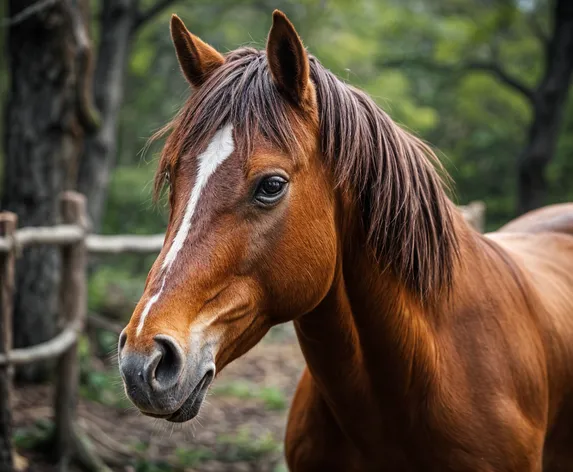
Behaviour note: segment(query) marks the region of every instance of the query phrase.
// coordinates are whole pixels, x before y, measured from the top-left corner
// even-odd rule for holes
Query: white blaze
[[[160,290],[152,297],[150,299],[141,314],[138,326],[136,332],[136,337],[140,334],[144,324],[146,318],[152,306],[156,303],[160,296],[163,290],[165,283],[166,278],[164,275],[162,282]]]
[[[229,124],[220,129],[214,136],[204,152],[198,156],[198,168],[196,181],[188,202],[185,211],[182,221],[175,237],[172,242],[171,246],[162,263],[163,278],[161,288],[154,296],[150,298],[141,315],[136,333],[138,336],[142,329],[146,318],[151,308],[158,300],[163,290],[168,273],[179,252],[182,248],[190,230],[192,219],[202,192],[211,176],[216,170],[234,151],[233,131],[233,127]]]

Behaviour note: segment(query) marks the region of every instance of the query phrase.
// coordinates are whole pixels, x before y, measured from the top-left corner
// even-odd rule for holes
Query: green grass
[[[184,468],[192,468],[196,467],[202,463],[209,460],[213,459],[216,455],[211,451],[204,448],[189,449],[185,448],[178,448],[175,452],[176,458],[179,465]]]
[[[44,449],[49,444],[53,438],[54,430],[54,426],[53,421],[46,419],[40,419],[32,426],[25,428],[19,428],[14,431],[12,437],[15,447],[21,450],[33,450]]]
[[[246,425],[245,427],[240,428],[236,435],[220,435],[217,439],[217,460],[224,462],[255,461],[267,456],[276,454],[281,451],[282,445],[276,441],[270,432],[264,434],[259,436],[254,436]]]
[[[137,441],[132,446],[134,450],[143,455],[143,457],[137,460],[134,464],[134,468],[136,472],[177,472],[190,470],[195,468],[204,462],[215,458],[215,453],[203,447],[191,449],[184,447],[177,448],[174,455],[167,459],[159,461],[146,459],[145,454],[149,447],[148,443],[141,441]]]
[[[276,411],[281,411],[287,408],[287,401],[284,393],[275,387],[260,387],[250,382],[244,381],[233,381],[213,386],[212,391],[214,395],[223,396],[229,396],[242,399],[258,399],[263,401],[266,409]]]
[[[289,472],[288,469],[287,465],[283,462],[285,461],[281,461],[281,462],[277,464],[273,470],[273,472]]]
[[[136,472],[172,472],[176,470],[176,469],[167,463],[163,462],[149,462],[141,460],[136,462],[134,468]]]

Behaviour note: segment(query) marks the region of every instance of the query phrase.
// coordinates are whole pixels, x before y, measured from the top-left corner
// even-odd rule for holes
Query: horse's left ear
[[[273,23],[269,34],[266,48],[269,67],[274,81],[279,90],[299,106],[310,96],[309,71],[309,59],[303,44],[294,27],[285,14],[276,9],[273,13]]]
[[[195,87],[199,87],[209,76],[212,72],[223,64],[225,60],[223,56],[211,46],[204,42],[199,38],[188,31],[182,20],[176,15],[172,15],[170,29],[178,60],[183,73],[190,84]]]

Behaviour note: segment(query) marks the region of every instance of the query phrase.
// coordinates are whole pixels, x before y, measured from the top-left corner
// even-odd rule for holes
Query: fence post
[[[484,202],[480,201],[475,201],[469,205],[473,208],[474,216],[474,227],[481,233],[485,233],[485,221],[486,207]]]
[[[55,435],[57,452],[60,460],[60,470],[66,470],[74,452],[76,437],[77,392],[79,379],[78,350],[78,344],[76,340],[70,347],[58,360],[58,367],[55,397]],[[77,317],[85,321],[87,306],[87,284],[86,280],[87,258],[85,238],[78,242],[62,246],[62,271],[60,301],[60,312],[63,323],[68,323]],[[61,207],[62,220],[66,224],[76,224],[87,229],[87,217],[85,197],[78,193],[69,191],[62,194]]]
[[[0,253],[0,354],[8,354],[12,347],[12,327],[13,305],[14,275],[14,248],[12,247],[8,253]],[[11,374],[12,368],[9,363],[0,367],[0,472],[12,471],[14,467],[13,459],[12,440],[11,390]],[[10,237],[14,234],[17,224],[17,216],[10,212],[1,212],[0,217],[0,236]]]

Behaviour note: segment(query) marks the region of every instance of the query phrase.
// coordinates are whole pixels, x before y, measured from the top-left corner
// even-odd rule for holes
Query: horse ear
[[[301,104],[309,95],[309,59],[303,44],[294,27],[285,14],[276,9],[273,13],[273,23],[269,34],[266,48],[268,64],[274,81],[278,89],[297,104]]]
[[[209,76],[210,74],[224,63],[224,58],[219,52],[196,36],[189,32],[181,19],[176,15],[172,15],[170,29],[178,60],[183,73],[190,84],[195,87],[199,87]]]

